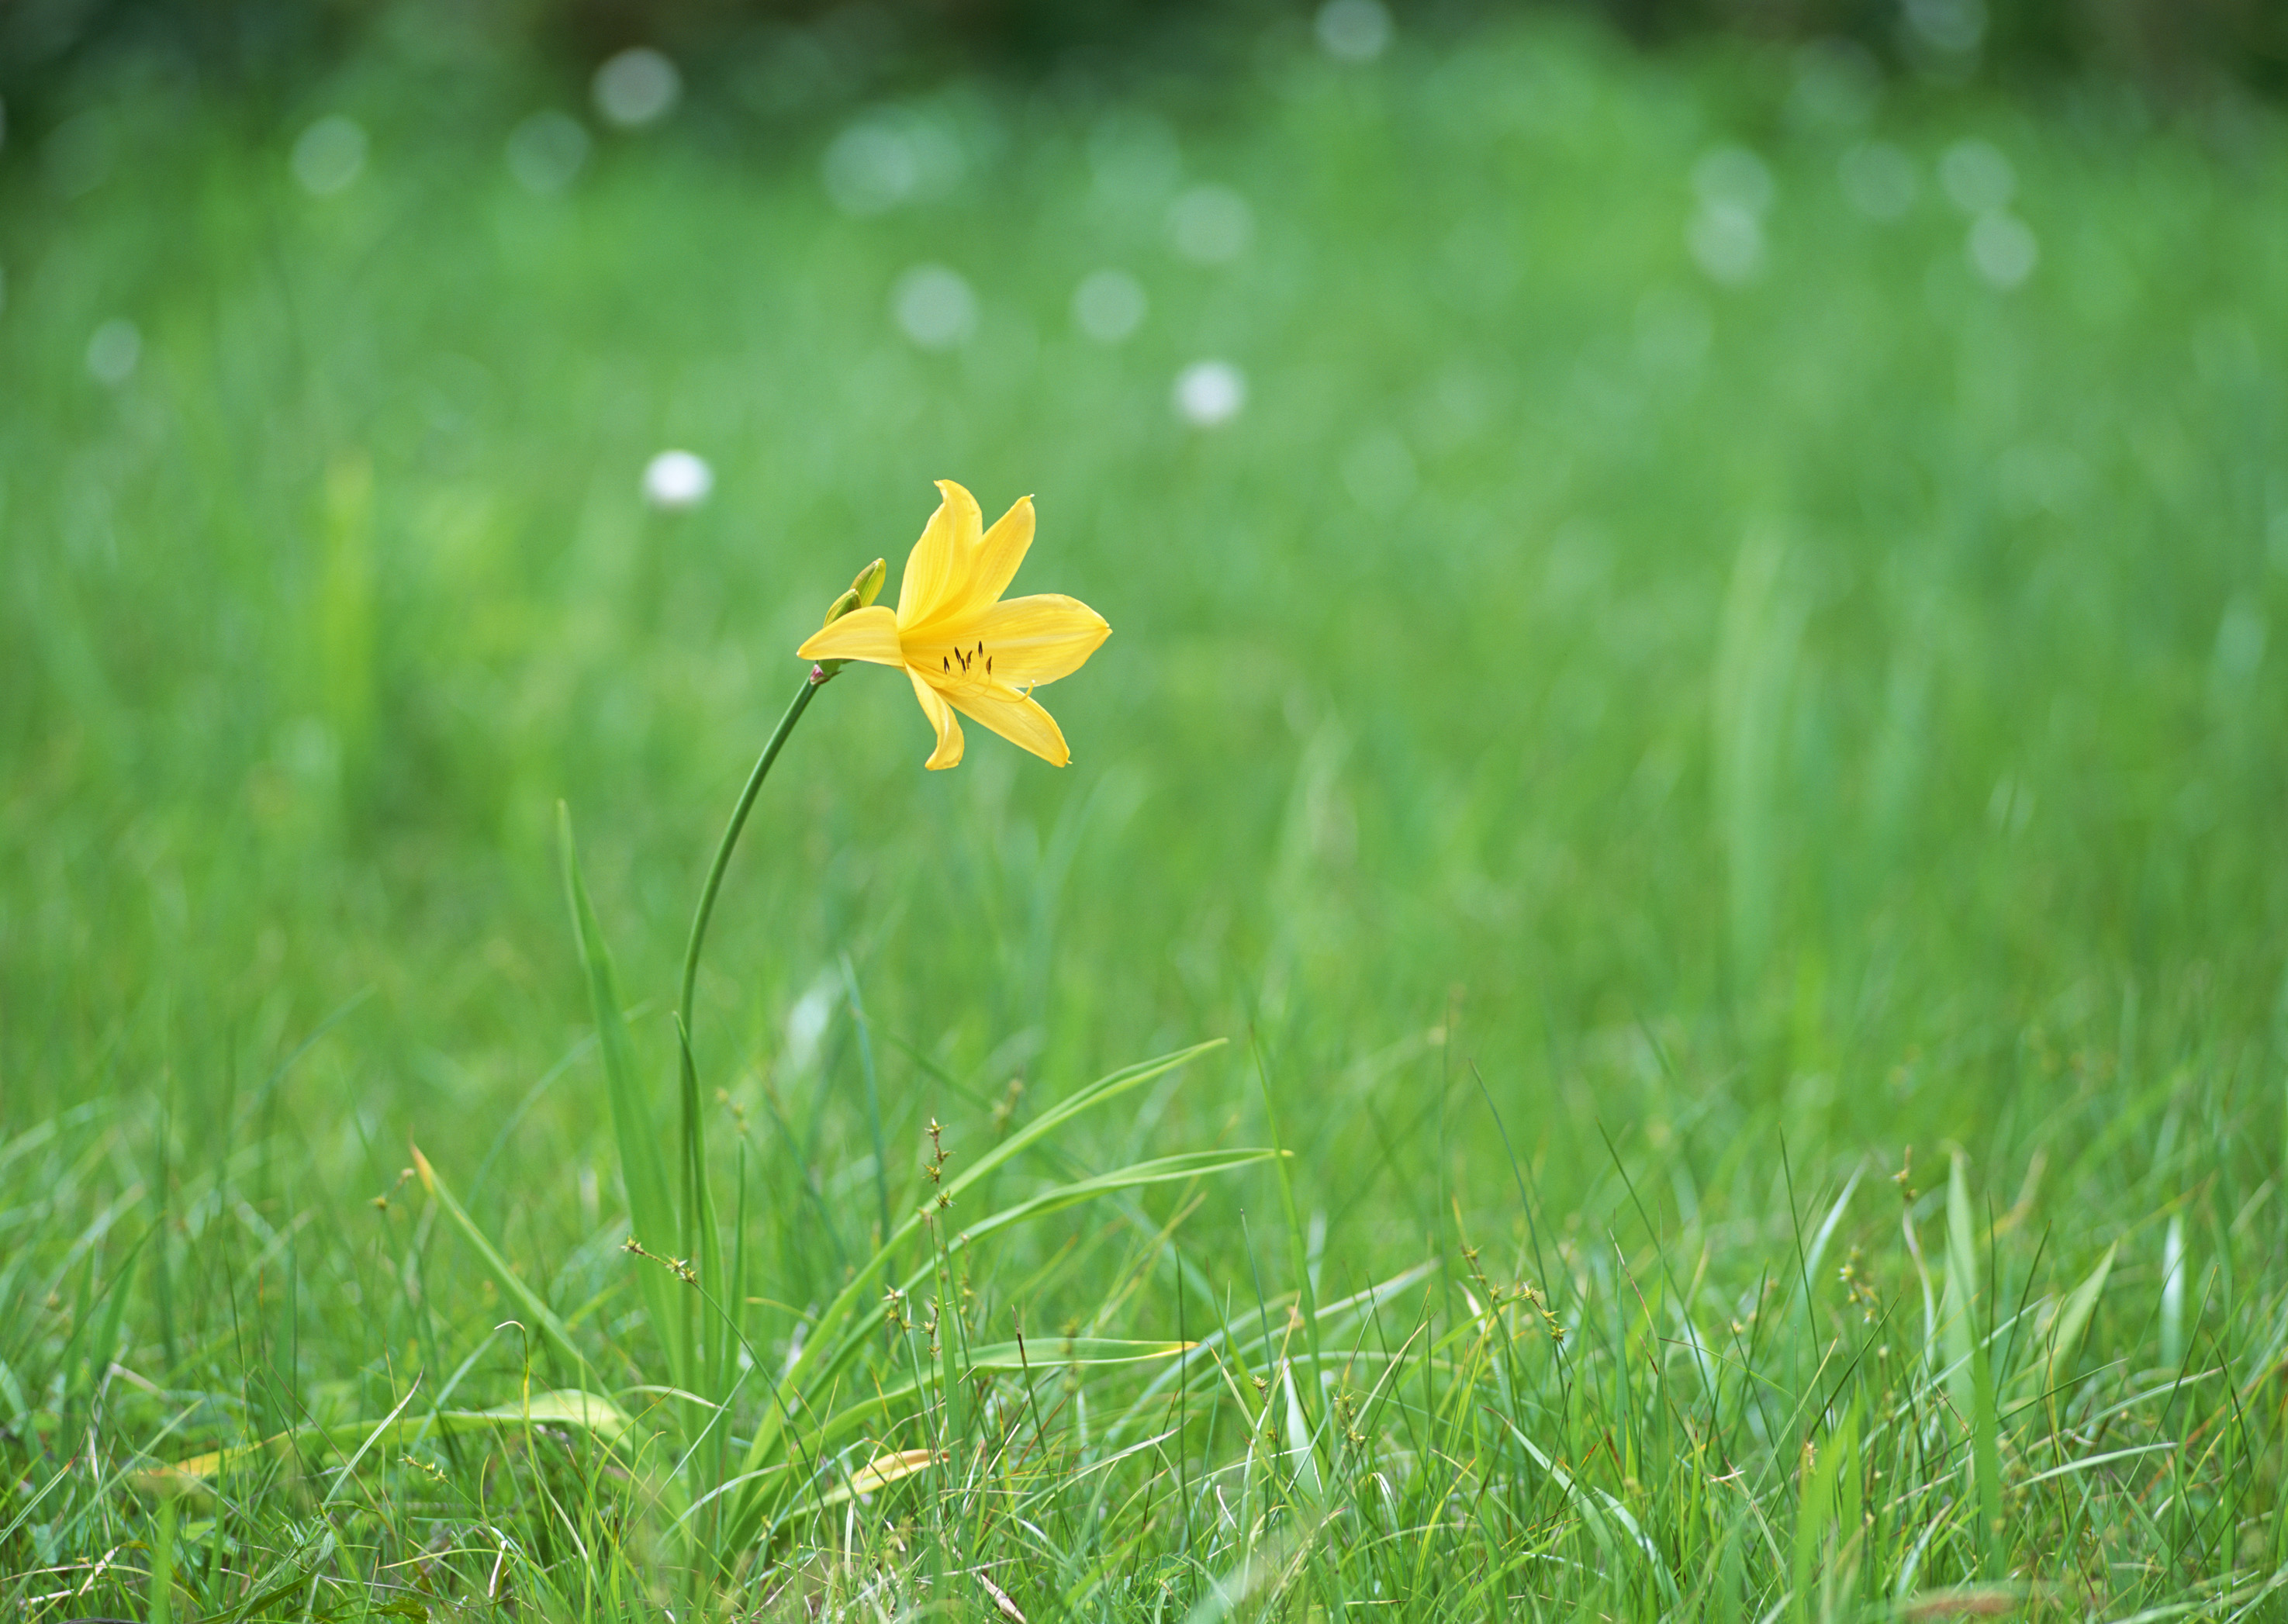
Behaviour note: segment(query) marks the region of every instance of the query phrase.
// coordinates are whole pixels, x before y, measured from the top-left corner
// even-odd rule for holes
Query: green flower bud
[[[870,606],[875,601],[886,581],[886,566],[885,558],[878,558],[858,574],[853,582],[851,590],[857,597],[857,606]]]

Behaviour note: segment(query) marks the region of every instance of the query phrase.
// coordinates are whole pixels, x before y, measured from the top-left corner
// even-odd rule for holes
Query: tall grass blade
[[[564,883],[589,992],[634,1239],[660,1252],[676,1246],[679,1232],[655,1121],[641,1088],[612,961],[584,884],[568,806],[559,802],[558,829]],[[677,1282],[663,1270],[648,1266],[640,1271],[641,1289],[676,1382],[687,1383],[690,1374],[686,1324],[688,1313]]]
[[[2060,1311],[2053,1330],[2045,1386],[2054,1390],[2062,1373],[2070,1367],[2103,1292],[2118,1248],[2118,1243],[2109,1246],[2095,1268],[2067,1298]]]
[[[455,1197],[417,1145],[409,1151],[423,1186],[475,1253],[507,1301],[515,1306],[519,1314],[566,1361],[568,1370],[586,1375],[588,1363],[560,1320],[502,1255]]]

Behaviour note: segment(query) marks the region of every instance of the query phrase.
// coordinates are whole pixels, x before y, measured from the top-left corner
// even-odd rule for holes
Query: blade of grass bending
[[[321,1501],[322,1507],[331,1503],[351,1479],[355,1469],[379,1438],[401,1416],[418,1390],[420,1383],[418,1376],[386,1417],[378,1424],[340,1469],[335,1482]]]
[[[1049,1370],[1133,1364],[1179,1357],[1198,1345],[1178,1342],[1158,1343],[1084,1337],[1059,1337],[1042,1343],[1007,1342],[973,1348],[962,1362],[965,1376],[989,1371]],[[896,1384],[869,1391],[822,1421],[815,1442],[828,1450],[878,1417],[924,1393],[940,1379],[938,1372],[925,1365],[921,1381],[910,1377]],[[678,1527],[716,1500],[764,1480],[773,1480],[790,1475],[791,1463],[781,1462],[725,1482],[698,1498],[675,1519]],[[805,1515],[815,1505],[805,1505],[783,1513],[787,1519]]]
[[[564,883],[588,986],[634,1239],[658,1250],[673,1246],[678,1232],[655,1124],[643,1097],[611,958],[584,884],[568,806],[558,803],[560,846]],[[686,1307],[666,1271],[647,1267],[640,1271],[644,1295],[677,1385],[689,1385],[686,1341],[682,1335]]]
[[[417,1146],[409,1146],[423,1185],[492,1274],[504,1294],[564,1358],[573,1370],[587,1375],[590,1367],[557,1316],[510,1265],[450,1192]]]
[[[379,1422],[311,1423],[256,1442],[208,1452],[173,1463],[127,1473],[131,1485],[145,1494],[176,1493],[203,1489],[234,1463],[266,1453],[283,1454],[316,1446],[348,1451],[354,1439],[361,1440],[341,1471],[343,1479],[377,1443],[416,1443],[431,1430],[438,1434],[502,1430],[533,1424],[578,1427],[608,1444],[617,1443],[635,1424],[614,1402],[595,1393],[576,1389],[550,1390],[477,1411],[437,1411],[406,1420],[403,1403]]]
[[[1267,1160],[1273,1153],[1259,1148],[1188,1153],[1137,1164],[1057,1187],[994,1214],[960,1232],[953,1246],[964,1248],[1001,1230],[1105,1195],[1156,1183],[1183,1182]],[[830,1353],[806,1375],[814,1387],[833,1382],[870,1343],[886,1314],[886,1304],[878,1299],[845,1330]],[[936,1272],[941,1263],[933,1250],[930,1258],[895,1285],[909,1297]],[[925,1371],[922,1380],[950,1384],[951,1365],[936,1373]],[[1025,1351],[1071,1342],[1084,1343],[1089,1339],[1052,1339],[1051,1343],[1025,1344]],[[1015,1355],[1017,1344],[993,1344],[981,1352],[1003,1350]],[[759,1462],[751,1451],[743,1470],[752,1471]],[[810,1346],[821,1345],[823,1333],[814,1333]],[[1035,1367],[1056,1361],[1033,1357]],[[827,1423],[830,1432],[839,1416]],[[969,1355],[972,1369],[978,1356]]]
[[[840,1344],[844,1326],[889,1266],[892,1256],[921,1226],[919,1211],[906,1218],[820,1314],[803,1349],[778,1383],[778,1399],[761,1418],[743,1461],[741,1476],[752,1475],[770,1454],[805,1389],[828,1363],[821,1349],[835,1346],[834,1367],[848,1357]],[[1075,1092],[990,1148],[944,1186],[946,1195],[956,1199],[983,1178],[1081,1114],[1222,1046],[1224,1040],[1216,1039],[1116,1071]],[[761,1505],[754,1494],[744,1495],[731,1525],[730,1549],[745,1543],[760,1519]]]

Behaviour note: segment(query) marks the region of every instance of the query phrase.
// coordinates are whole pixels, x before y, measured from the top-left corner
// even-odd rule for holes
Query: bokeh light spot
[[[900,277],[892,294],[892,313],[898,326],[913,343],[925,349],[941,350],[954,348],[966,340],[974,330],[978,317],[977,300],[968,282],[956,271],[938,264],[914,266]]]
[[[360,123],[342,115],[330,115],[316,120],[302,131],[293,146],[290,163],[295,178],[305,190],[316,196],[330,196],[344,191],[356,181],[366,164],[369,145],[367,134]]]
[[[1734,203],[1705,203],[1693,215],[1686,232],[1687,246],[1697,264],[1712,280],[1728,286],[1741,286],[1755,281],[1762,272],[1765,260],[1765,242],[1761,223],[1754,213]]]
[[[696,454],[682,449],[668,449],[656,454],[647,464],[643,478],[644,497],[655,508],[668,511],[687,511],[703,503],[711,492],[714,479],[711,465]]]
[[[1967,57],[1979,51],[1989,23],[1984,0],[1903,0],[1902,15],[1910,41],[1948,57]]]
[[[1071,306],[1075,326],[1088,337],[1102,345],[1118,344],[1132,336],[1141,324],[1149,306],[1144,288],[1132,274],[1115,267],[1092,272],[1077,286]]]
[[[118,135],[113,118],[107,109],[96,107],[75,115],[56,127],[44,141],[40,154],[44,179],[52,191],[67,200],[79,197],[100,186],[112,173],[117,159]]]
[[[1839,163],[1839,176],[1847,199],[1860,213],[1875,219],[1899,218],[1911,207],[1921,187],[1913,159],[1898,147],[1887,142],[1871,141],[1856,145],[1846,151]]]
[[[91,337],[85,351],[85,363],[91,376],[102,384],[115,386],[125,383],[137,371],[142,351],[141,333],[133,322],[119,317],[100,323]]]
[[[911,140],[902,131],[875,121],[854,125],[842,132],[828,147],[822,166],[822,179],[831,201],[845,213],[862,217],[883,213],[901,203],[915,190],[920,178],[919,157]]]
[[[671,112],[681,94],[681,75],[672,61],[661,52],[649,47],[635,46],[614,54],[598,67],[592,84],[592,99],[600,115],[615,126],[633,129],[656,123]]]
[[[1941,184],[1949,197],[1964,213],[1975,216],[2006,207],[2015,194],[2015,171],[2008,158],[1990,142],[1973,138],[1954,143],[1942,157],[1939,167]]]
[[[1387,49],[1393,32],[1391,15],[1379,0],[1327,0],[1315,15],[1315,32],[1321,48],[1331,56],[1345,61],[1363,62],[1374,59]]]
[[[1192,187],[1179,195],[1170,208],[1168,220],[1171,239],[1179,255],[1197,264],[1207,265],[1227,263],[1245,251],[1253,234],[1253,215],[1247,202],[1239,194],[1227,186],[1211,184]]]
[[[1244,376],[1235,366],[1219,360],[1207,360],[1193,363],[1183,369],[1176,380],[1172,400],[1179,416],[1195,426],[1212,427],[1227,423],[1238,415],[1246,403],[1247,389]]]
[[[2030,227],[2010,212],[1998,209],[1981,215],[1972,225],[1966,247],[1972,267],[1990,284],[2005,291],[2020,286],[2030,276],[2038,261],[2038,242]]]
[[[1736,208],[1760,218],[1776,202],[1777,188],[1768,164],[1755,153],[1739,146],[1724,146],[1709,150],[1696,162],[1692,173],[1693,188],[1704,204]]]
[[[587,160],[592,142],[585,128],[575,118],[552,109],[534,114],[519,123],[508,138],[504,154],[512,175],[520,185],[537,195],[552,195],[563,192],[573,183]]]

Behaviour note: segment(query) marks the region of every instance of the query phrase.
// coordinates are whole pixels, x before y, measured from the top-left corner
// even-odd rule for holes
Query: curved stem
[[[684,962],[677,1010],[685,1045],[688,1046],[695,977],[709,923],[727,867],[759,790],[790,733],[828,675],[815,666],[786,710],[756,764],[734,809],[710,870],[694,918]]]

